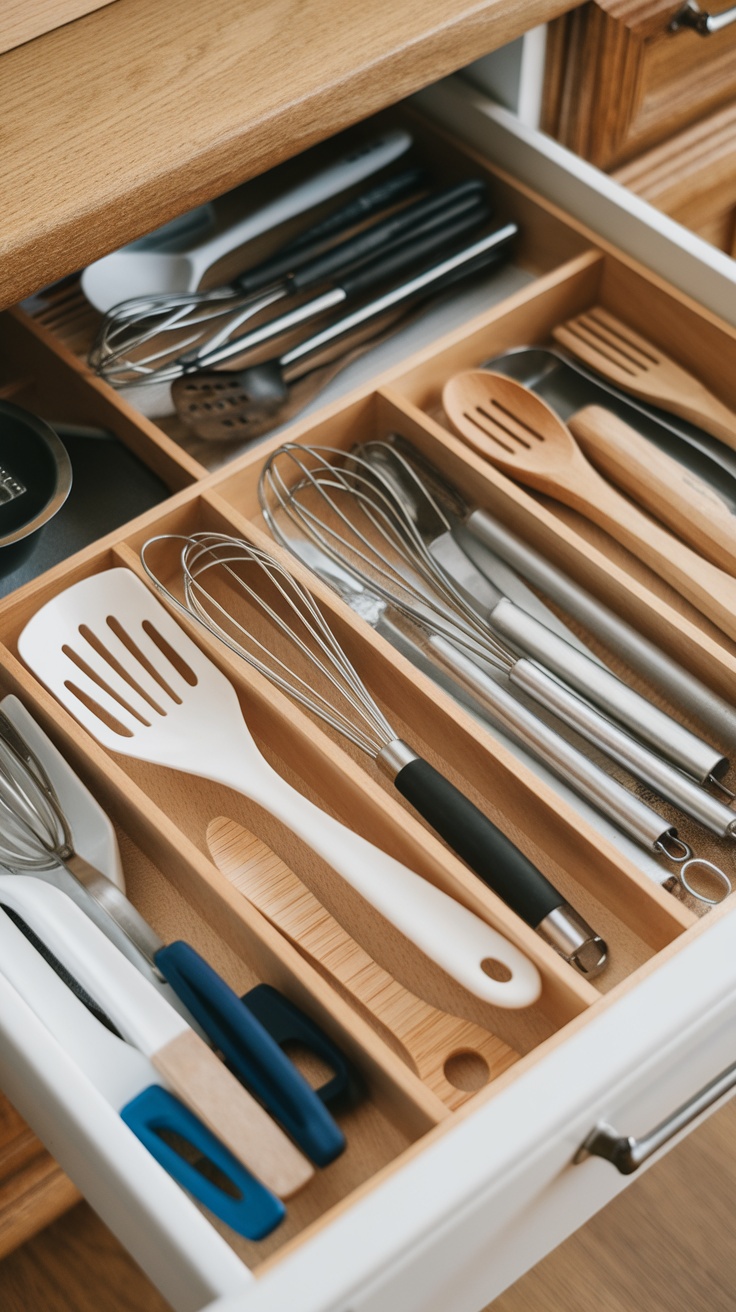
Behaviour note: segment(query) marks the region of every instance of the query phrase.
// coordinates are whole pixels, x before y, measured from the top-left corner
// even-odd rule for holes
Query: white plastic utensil
[[[30,876],[0,875],[0,903],[16,912],[112,1021],[122,1037],[146,1057],[172,1090],[259,1180],[280,1197],[289,1197],[309,1181],[313,1169],[284,1133],[187,1024],[63,892]]]
[[[538,969],[511,943],[472,912],[318,808],[288,784],[263,758],[246,726],[233,686],[130,569],[116,568],[80,581],[48,602],[24,628],[17,646],[24,661],[94,737],[110,750],[203,777],[234,788],[263,806],[299,836],[409,940],[475,996],[500,1007],[519,1008],[533,1004],[542,989]],[[503,981],[492,979],[482,968],[487,961],[501,962],[511,977]]]
[[[225,255],[258,236],[354,186],[394,161],[407,151],[412,142],[411,134],[401,129],[394,129],[354,149],[334,163],[287,190],[270,202],[245,216],[237,223],[185,251],[141,250],[138,245],[123,247],[88,266],[82,273],[81,286],[87,299],[103,314],[124,300],[150,294],[195,291],[206,270]]]

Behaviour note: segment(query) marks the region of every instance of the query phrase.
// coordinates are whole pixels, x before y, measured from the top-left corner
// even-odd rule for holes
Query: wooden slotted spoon
[[[555,340],[577,358],[625,391],[694,423],[732,448],[736,449],[736,414],[719,400],[692,374],[612,314],[599,306],[567,321],[553,330]]]
[[[732,638],[736,638],[736,579],[691,550],[611,487],[587,461],[570,430],[536,394],[510,378],[480,370],[457,374],[446,383],[443,393],[444,410],[453,428],[475,451],[519,481],[564,503],[599,525],[670,584]]]

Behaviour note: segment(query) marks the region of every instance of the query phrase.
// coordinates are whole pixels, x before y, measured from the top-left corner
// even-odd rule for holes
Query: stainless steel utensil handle
[[[147,922],[114,883],[77,853],[72,851],[64,857],[64,867],[74,878],[84,895],[82,899],[74,898],[103,931],[124,953],[135,965],[140,966],[140,957],[144,958],[149,970],[160,980],[164,978],[158,970],[155,963],[156,954],[164,945]]]
[[[711,777],[718,778],[728,771],[728,762],[718,751],[692,733],[605,668],[574,647],[524,610],[505,598],[492,609],[491,620],[494,629],[539,661],[565,682],[623,725],[669,761],[703,783]]]
[[[733,837],[736,826],[736,812],[605,717],[534,662],[521,658],[512,669],[509,676],[513,683],[559,717],[607,755],[680,809],[720,837]]]
[[[473,538],[496,554],[540,590],[607,643],[614,652],[659,685],[677,705],[683,705],[719,735],[732,734],[736,739],[736,719],[733,708],[639,633],[602,603],[484,511],[476,510],[469,516],[467,528]],[[724,769],[718,763],[724,760],[716,750],[688,731],[621,682],[616,681],[628,694],[623,706],[595,702],[623,723],[629,723],[650,746],[664,754],[670,762],[698,779],[705,779],[711,772],[718,778]],[[577,689],[594,700],[593,694],[578,682]],[[528,652],[547,663],[547,654],[541,655],[536,649]],[[655,714],[642,716],[640,704]],[[628,704],[633,720],[625,718]],[[573,648],[565,647],[565,662],[568,654]],[[562,677],[571,682],[566,669]]]
[[[462,249],[359,308],[337,321],[329,324],[322,330],[285,353],[280,360],[281,367],[285,369],[305,356],[312,354],[327,344],[396,306],[421,294],[425,289],[429,289],[463,268],[481,260],[498,246],[502,246],[518,232],[517,224],[507,223],[497,230],[473,241]]]
[[[686,27],[695,31],[700,35],[707,36],[718,32],[736,21],[736,5],[718,14],[711,14],[700,9],[697,0],[687,0],[687,2],[669,23],[668,30],[674,32]]]
[[[576,1164],[592,1156],[596,1156],[612,1163],[621,1174],[629,1175],[635,1172],[660,1149],[736,1086],[736,1062],[720,1074],[652,1130],[639,1138],[621,1135],[612,1127],[604,1122],[597,1125],[581,1146],[574,1159]]]
[[[516,699],[455,646],[442,637],[431,635],[428,639],[428,646],[446,668],[488,708],[496,721],[595,808],[635,841],[651,851],[657,843],[674,831],[672,825],[614,779]],[[670,872],[663,869],[661,883],[670,877]]]

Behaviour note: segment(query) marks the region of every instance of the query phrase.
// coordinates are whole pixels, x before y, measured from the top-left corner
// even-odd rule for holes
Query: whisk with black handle
[[[184,606],[204,627],[286,693],[371,757],[403,796],[492,890],[583,974],[593,977],[604,967],[607,956],[607,946],[536,867],[464,794],[396,734],[340,645],[312,594],[276,558],[238,538],[204,532],[180,540]],[[180,609],[183,604],[162,584],[147,562],[155,537],[145,544],[141,558],[152,582]],[[288,640],[289,663],[278,655],[279,638]],[[324,694],[315,684],[315,676],[327,690]]]

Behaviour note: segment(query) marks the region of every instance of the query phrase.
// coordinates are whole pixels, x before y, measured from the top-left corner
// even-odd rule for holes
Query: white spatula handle
[[[474,995],[494,1005],[511,1009],[530,1006],[541,993],[541,979],[535,966],[518,948],[467,908],[317,807],[265,764],[259,776],[259,802],[301,838],[404,935]],[[510,973],[510,979],[502,982],[493,979],[482,970],[483,961],[500,961]],[[220,781],[256,797],[252,774],[246,781],[231,777]]]
[[[393,129],[368,143],[358,147],[329,166],[309,176],[305,181],[290,188],[264,206],[247,214],[242,220],[194,247],[190,253],[196,261],[197,266],[203,272],[223,256],[256,237],[360,183],[398,158],[407,151],[412,141],[410,134],[402,129]]]

